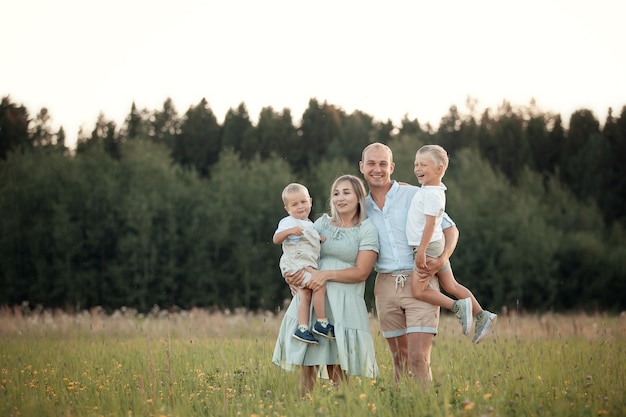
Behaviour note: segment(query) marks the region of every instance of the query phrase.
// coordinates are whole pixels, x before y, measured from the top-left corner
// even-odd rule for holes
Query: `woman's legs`
[[[315,384],[317,371],[315,367],[311,366],[302,366],[301,371],[301,394],[303,398],[310,392],[312,391]]]
[[[347,381],[349,379],[348,378],[347,374],[343,371],[339,365],[327,365],[327,370],[330,380],[336,385],[334,386],[339,386],[343,381]]]
[[[311,366],[301,366],[301,395],[304,397],[313,390],[316,381],[317,371],[317,367]],[[343,382],[348,380],[348,377],[339,365],[327,365],[328,376],[335,386],[339,386]]]

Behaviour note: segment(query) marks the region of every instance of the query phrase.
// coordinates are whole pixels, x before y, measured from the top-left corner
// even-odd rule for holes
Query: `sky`
[[[325,0],[178,0],[174,2],[138,0],[0,0],[0,19],[3,37],[0,67],[0,96],[26,107],[33,118],[43,107],[48,108],[54,130],[63,125],[67,145],[73,148],[80,126],[90,133],[100,113],[121,127],[134,101],[139,109],[161,110],[166,99],[171,98],[180,116],[205,98],[221,124],[227,111],[243,102],[254,122],[262,108],[271,106],[276,112],[288,107],[297,125],[311,98],[340,107],[349,114],[358,109],[381,121],[392,120],[397,126],[404,117],[437,126],[453,104],[467,115],[466,98],[476,101],[476,110],[497,109],[505,100],[515,106],[528,106],[533,99],[541,112],[560,113],[566,122],[574,111],[584,108],[592,110],[602,125],[611,106],[617,116],[626,102],[625,2],[621,0],[478,0],[381,1]]]

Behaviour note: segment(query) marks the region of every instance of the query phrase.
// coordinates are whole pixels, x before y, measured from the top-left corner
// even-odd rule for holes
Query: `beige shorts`
[[[426,249],[426,257],[436,258],[440,256],[443,252],[445,244],[445,239],[441,239],[439,240],[430,242]],[[451,265],[448,259],[439,271],[444,272],[451,270]],[[419,246],[412,246],[413,259],[415,259],[416,254],[418,250]]]
[[[385,338],[399,337],[411,333],[422,333],[437,334],[440,311],[440,307],[413,298],[411,290],[411,271],[400,271],[396,273],[377,273],[374,290],[377,312],[382,332]],[[430,280],[429,287],[439,290],[438,278],[434,277]]]

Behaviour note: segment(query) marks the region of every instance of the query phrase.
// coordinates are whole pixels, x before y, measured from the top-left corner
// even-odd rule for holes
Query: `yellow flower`
[[[483,395],[483,397],[486,401],[487,400],[492,398],[492,394],[491,393],[487,393]]]
[[[364,399],[367,398],[367,394],[363,393],[362,392],[359,396],[360,399]]]
[[[466,400],[466,401],[463,402],[463,409],[466,410],[472,410],[474,407],[474,403]]]

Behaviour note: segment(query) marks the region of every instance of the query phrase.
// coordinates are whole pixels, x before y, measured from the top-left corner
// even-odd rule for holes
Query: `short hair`
[[[448,166],[449,162],[449,158],[447,153],[445,149],[438,145],[423,145],[416,153],[416,158],[418,154],[419,155],[429,155],[436,164],[443,166],[445,172]]]
[[[350,182],[358,199],[358,204],[356,216],[357,218],[357,225],[360,225],[366,218],[365,197],[366,199],[367,193],[363,181],[359,178],[353,175],[342,175],[335,180],[332,185],[330,191],[330,198],[329,198],[331,213],[331,219],[333,223],[340,224],[340,218],[332,202],[333,193],[339,183],[346,181]]]
[[[281,197],[282,197],[283,202],[286,206],[287,202],[286,199],[288,194],[290,194],[300,192],[304,193],[310,199],[310,195],[308,189],[304,185],[297,183],[290,183],[283,189]]]
[[[361,162],[365,163],[365,155],[368,150],[375,148],[381,148],[387,151],[389,155],[390,162],[393,162],[393,153],[390,147],[382,143],[378,142],[375,142],[370,144],[363,149],[361,158]]]

